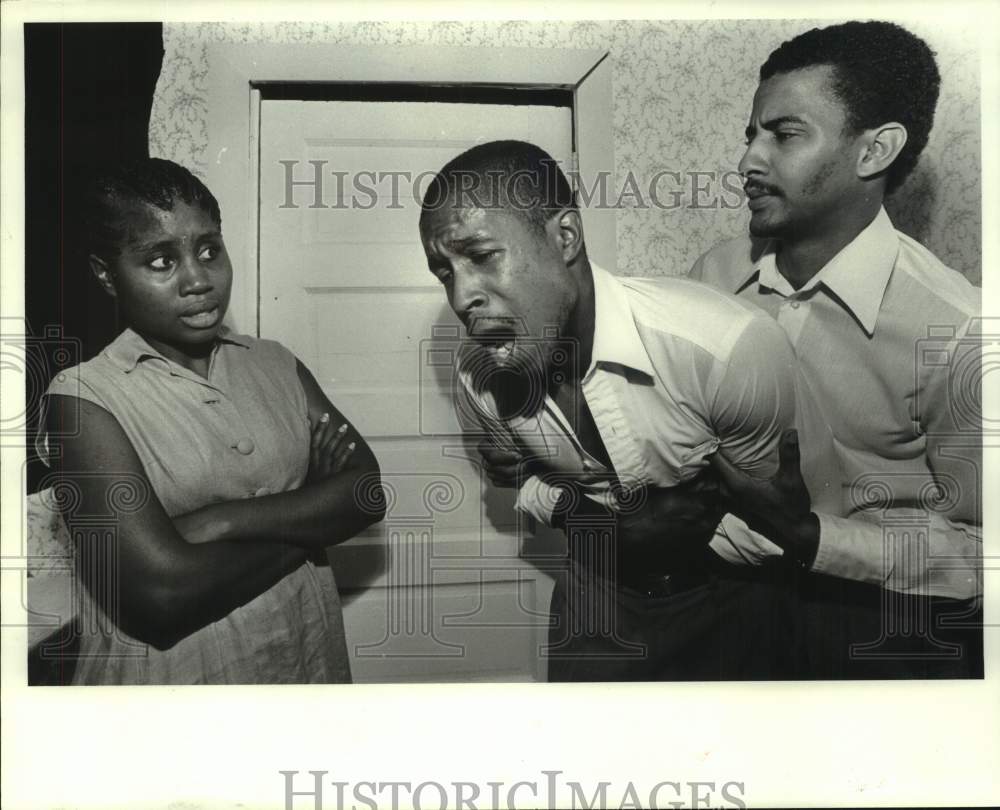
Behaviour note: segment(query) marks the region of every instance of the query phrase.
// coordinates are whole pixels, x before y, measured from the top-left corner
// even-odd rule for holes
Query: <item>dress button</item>
[[[793,300],[790,305],[794,309],[795,309],[799,308],[800,304],[800,302],[796,300]]]
[[[260,497],[265,496],[271,494],[271,490],[268,487],[264,486],[256,490],[253,497]]]
[[[235,448],[238,452],[244,455],[248,455],[254,451],[255,447],[254,442],[249,438],[240,439],[235,446]]]

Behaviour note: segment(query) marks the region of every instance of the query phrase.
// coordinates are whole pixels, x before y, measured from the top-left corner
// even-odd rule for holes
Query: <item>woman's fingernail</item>
[[[345,423],[346,424],[342,424],[338,430],[338,433],[342,433],[341,434],[345,433],[348,427],[349,426]]]
[[[347,448],[350,451],[354,451],[352,450],[356,448],[356,443],[354,442],[350,442]]]
[[[321,423],[325,423],[329,421],[329,414],[327,413],[323,413],[320,418],[319,420]]]

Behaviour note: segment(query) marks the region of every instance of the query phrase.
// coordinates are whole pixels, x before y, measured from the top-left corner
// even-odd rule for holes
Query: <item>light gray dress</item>
[[[306,397],[297,374],[295,357],[278,343],[223,331],[214,351],[207,380],[165,358],[134,332],[128,329],[95,358],[58,375],[46,392],[90,400],[115,415],[137,452],[154,491],[170,517],[183,514],[212,503],[267,495],[299,488],[307,475],[310,437]],[[161,652],[124,634],[96,604],[84,587],[79,588],[79,613],[83,631],[81,655],[73,684],[314,683],[350,682],[350,672],[339,598],[331,569],[307,562],[251,601]],[[129,509],[136,496],[126,481],[108,490],[113,509]],[[39,437],[39,455],[48,459],[46,435]],[[104,530],[114,530],[114,518],[103,518]]]

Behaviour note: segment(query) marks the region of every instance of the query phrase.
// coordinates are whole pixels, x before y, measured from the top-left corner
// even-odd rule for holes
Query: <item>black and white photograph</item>
[[[556,11],[364,8],[226,3],[176,7],[37,3],[3,5],[3,530],[5,806],[162,808],[959,806],[1000,802],[996,616],[997,522],[985,494],[997,485],[1000,312],[996,305],[996,150],[1000,81],[995,4],[827,6],[818,11],[656,4],[555,6]]]

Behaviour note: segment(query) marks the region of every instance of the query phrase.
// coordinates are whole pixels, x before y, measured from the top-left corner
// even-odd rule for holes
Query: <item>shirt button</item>
[[[790,305],[794,309],[795,309],[799,308],[800,304],[800,302],[796,300],[793,300]]]
[[[248,455],[254,451],[255,447],[254,442],[249,438],[245,438],[238,441],[234,448],[241,454]]]

